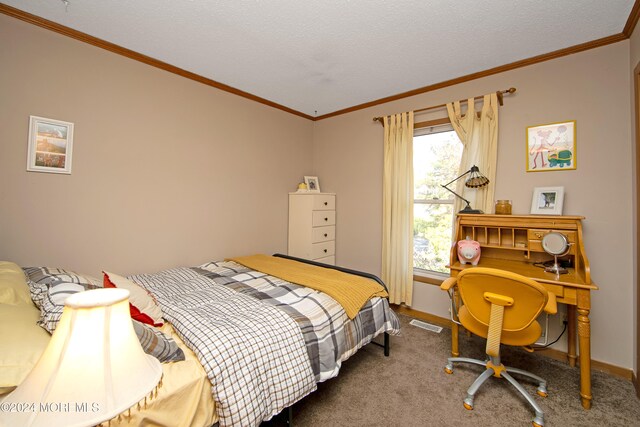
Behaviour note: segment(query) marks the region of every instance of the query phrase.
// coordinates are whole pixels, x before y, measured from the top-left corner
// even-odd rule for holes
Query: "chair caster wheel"
[[[465,409],[469,410],[473,410],[473,405],[471,405],[466,402],[463,403]]]
[[[448,367],[445,367],[444,370],[445,373],[449,374],[453,374],[453,370]]]
[[[532,426],[535,427],[544,427],[544,421],[543,414],[541,413],[536,412],[536,416],[532,419]]]
[[[537,390],[537,394],[541,397],[546,398],[548,395],[548,393],[544,391],[540,390]]]

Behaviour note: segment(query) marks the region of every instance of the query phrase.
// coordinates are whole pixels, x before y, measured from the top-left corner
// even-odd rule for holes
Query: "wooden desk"
[[[592,397],[591,392],[590,324],[589,315],[591,307],[590,292],[599,288],[591,282],[589,263],[584,249],[581,222],[585,217],[577,216],[458,214],[456,221],[456,242],[468,237],[481,243],[481,256],[478,266],[495,268],[514,272],[537,281],[557,296],[557,302],[567,305],[568,329],[568,362],[573,368],[576,364],[576,319],[578,337],[580,373],[580,393],[582,405],[585,409],[590,409]],[[541,240],[543,236],[552,231],[562,232],[567,237],[571,245],[568,255],[560,258],[572,262],[568,274],[558,275],[546,272],[534,264],[554,259],[542,249]],[[453,245],[450,257],[450,276],[455,277],[463,269],[474,267],[469,264],[461,265],[458,259],[456,245]],[[459,356],[458,341],[459,326],[454,323],[452,327],[452,356]],[[459,306],[459,296],[455,295],[455,302]]]

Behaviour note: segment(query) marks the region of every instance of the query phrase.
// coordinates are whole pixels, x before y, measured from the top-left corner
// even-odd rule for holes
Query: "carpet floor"
[[[410,325],[411,318],[399,314],[402,326],[401,336],[391,336],[391,357],[384,357],[382,348],[369,344],[344,363],[338,377],[317,385],[319,389],[293,406],[293,427],[323,426],[530,426],[534,410],[505,379],[490,378],[476,394],[474,411],[465,410],[462,403],[468,388],[482,371],[482,367],[468,364],[456,364],[452,375],[445,374],[443,368],[450,353],[450,330],[445,328],[439,334]],[[528,353],[520,349],[502,346],[502,360],[505,365],[525,369],[547,379],[549,396],[543,399],[535,394],[537,383],[519,376],[514,375],[542,408],[545,418],[545,426],[640,426],[640,403],[631,382],[597,371],[592,371],[592,386],[593,402],[591,410],[583,410],[579,396],[579,369],[541,355]],[[484,359],[484,340],[460,334],[460,356]],[[286,425],[286,410],[262,426],[277,427]]]

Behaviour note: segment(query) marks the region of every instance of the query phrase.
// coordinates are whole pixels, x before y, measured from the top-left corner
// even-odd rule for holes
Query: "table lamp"
[[[469,170],[454,179],[448,183],[441,186],[466,203],[466,206],[458,213],[467,214],[482,214],[483,211],[476,209],[472,209],[469,201],[447,187],[454,182],[467,175],[470,175],[465,181],[464,185],[469,188],[480,188],[489,184],[489,179],[480,173],[478,166],[473,165]]]
[[[145,354],[136,335],[130,318],[129,291],[124,289],[97,289],[74,294],[67,298],[61,319],[46,349],[33,369],[21,384],[0,403],[6,407],[14,407],[20,411],[1,413],[0,426],[54,426],[77,427],[94,426],[117,417],[142,400],[158,386],[162,373],[160,362],[152,356]]]

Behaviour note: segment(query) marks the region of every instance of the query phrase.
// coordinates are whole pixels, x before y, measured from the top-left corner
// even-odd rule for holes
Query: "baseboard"
[[[450,328],[452,323],[450,319],[442,317],[428,313],[416,310],[404,305],[391,304],[391,307],[396,313],[401,314],[431,323],[436,325],[445,327]]]
[[[591,369],[603,372],[629,381],[633,381],[634,373],[631,369],[621,367],[592,359],[591,364]],[[542,350],[537,350],[536,352],[553,359],[565,362],[567,361],[568,356],[566,352],[550,348]],[[579,366],[579,358],[577,359],[577,366]]]
[[[637,395],[640,399],[640,385],[632,369],[625,368],[592,359],[591,364],[592,370],[597,370],[608,374],[617,377],[627,380],[632,381],[635,387]],[[452,323],[450,319],[444,318],[439,316],[413,309],[408,306],[391,304],[392,309],[397,313],[405,315],[434,324],[445,327],[450,328]],[[536,351],[536,352],[547,357],[567,363],[568,356],[566,352],[550,348]]]

